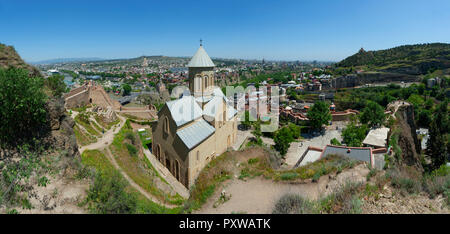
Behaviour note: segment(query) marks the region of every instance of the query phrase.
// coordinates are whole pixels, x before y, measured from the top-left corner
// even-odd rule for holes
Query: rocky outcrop
[[[404,104],[398,107],[395,117],[397,118],[396,124],[394,127],[394,131],[390,132],[397,132],[398,136],[398,140],[397,144],[401,150],[401,158],[399,163],[417,168],[419,171],[423,171],[421,160],[421,145],[418,139],[416,132],[416,127],[414,119],[414,107],[410,104],[404,101]]]
[[[72,157],[79,156],[78,146],[76,141],[75,134],[73,128],[75,124],[74,120],[69,116],[65,113],[64,102],[63,98],[50,99],[47,104],[48,108],[48,120],[50,125],[50,129],[49,134],[45,137],[44,142],[47,146],[53,148],[67,151],[67,156]]]
[[[20,57],[16,51],[13,46],[8,46],[0,43],[0,68],[8,68],[12,67],[19,68],[23,68],[29,71],[29,75],[32,76],[41,76],[41,75],[38,69],[24,62],[22,58]]]

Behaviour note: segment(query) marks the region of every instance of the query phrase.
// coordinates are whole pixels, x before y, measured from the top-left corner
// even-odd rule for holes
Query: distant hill
[[[417,75],[426,74],[438,70],[450,68],[450,44],[444,43],[433,43],[429,44],[405,45],[384,50],[372,51],[366,51],[362,49],[357,53],[337,63],[337,67],[347,68],[350,67],[356,67],[368,71],[378,71]]]
[[[32,62],[32,64],[36,64],[41,65],[47,64],[66,63],[82,62],[101,61],[106,59],[93,57],[94,58],[62,58],[46,60],[36,62]]]
[[[40,76],[40,74],[39,70],[32,66],[26,63],[18,54],[13,46],[8,46],[0,43],[0,68],[7,68],[11,67],[22,68],[26,69],[30,71],[30,75],[36,76]]]

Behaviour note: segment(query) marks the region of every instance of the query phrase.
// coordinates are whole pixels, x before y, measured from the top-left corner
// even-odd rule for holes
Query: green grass
[[[119,122],[120,124],[120,120],[118,117],[115,121],[111,122],[107,122],[103,121],[102,117],[100,117],[97,113],[94,117],[98,124],[102,125],[100,126],[107,130],[111,129],[111,127],[117,125]]]
[[[295,172],[287,172],[282,174],[281,173],[280,179],[283,180],[292,180],[296,178],[298,178],[298,174]]]
[[[120,131],[115,136],[112,144],[110,147],[112,153],[120,167],[121,167],[134,182],[153,195],[161,200],[165,200],[171,204],[180,205],[185,201],[179,194],[174,195],[166,194],[156,186],[155,180],[160,180],[167,184],[167,183],[157,172],[145,155],[139,153],[138,147],[140,147],[140,140],[133,131],[128,120],[127,121]],[[135,143],[134,145],[126,142],[127,140]]]
[[[266,178],[270,178],[276,181],[282,180],[284,181],[288,181],[300,179],[313,179],[313,181],[317,181],[321,176],[335,172],[338,173],[347,168],[351,168],[357,164],[358,162],[352,160],[346,157],[341,156],[337,155],[331,155],[303,166],[289,170],[273,170],[269,162],[269,158],[250,159],[247,163],[243,163],[239,166],[242,166],[240,178],[253,177],[262,175]]]
[[[111,163],[101,151],[97,150],[85,150],[81,156],[82,162],[86,166],[94,168],[103,175],[108,176],[112,174],[117,171]],[[169,214],[176,214],[180,212],[181,207],[171,208],[167,208],[149,200],[131,186],[128,186],[127,189],[128,192],[135,195],[137,198],[137,204],[136,213],[140,213]]]
[[[146,146],[152,142],[151,135],[152,137],[152,134],[151,129],[145,129],[145,132],[141,133],[142,132],[138,132],[138,134],[142,143],[142,144],[145,149],[148,149],[148,146]],[[147,141],[147,138],[151,138],[149,139]]]
[[[90,135],[86,135],[83,130],[80,129],[79,126],[75,125],[74,128],[75,136],[77,140],[78,144],[83,145],[81,146],[87,145],[93,143],[94,143],[98,140],[96,138]]]
[[[311,201],[296,194],[286,194],[279,199],[275,205],[273,212],[275,214],[358,214],[362,213],[362,204],[361,197],[362,185],[355,183],[347,183],[336,191],[318,200]]]
[[[85,128],[88,133],[94,136],[100,137],[102,135],[94,129],[90,123],[90,121],[87,121],[87,122],[81,118],[81,113],[75,117],[75,121],[78,125],[79,124]]]
[[[232,174],[229,169],[236,161],[234,157],[230,153],[226,152],[225,153],[217,157],[210,161],[200,173],[195,183],[191,188],[191,194],[190,198],[186,201],[183,209],[183,213],[189,213],[200,208],[214,192],[216,188],[220,186],[221,183],[231,178]]]

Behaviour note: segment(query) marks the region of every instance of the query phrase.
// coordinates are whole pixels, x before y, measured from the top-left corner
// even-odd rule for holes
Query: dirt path
[[[265,214],[270,214],[278,200],[285,194],[297,194],[303,197],[311,200],[315,200],[325,196],[336,190],[335,189],[349,181],[356,182],[364,182],[369,171],[365,165],[361,164],[353,168],[345,171],[335,176],[326,175],[321,177],[317,183],[310,182],[308,183],[297,183],[277,182],[259,177],[245,181],[235,178],[218,187],[213,195],[208,200],[202,208],[194,212],[200,214],[228,214],[232,213]],[[231,195],[231,199],[215,208],[214,205],[219,198],[223,189],[227,195]]]
[[[246,181],[243,181],[238,179],[234,179],[226,184],[223,188],[218,190],[207,202],[201,209],[195,212],[201,214],[226,214],[242,212],[249,214],[267,214],[271,213],[274,206],[281,196],[287,193],[294,193],[310,199],[315,199],[318,195],[318,186],[315,184],[296,184],[298,185],[280,183],[276,183],[271,180],[267,180],[262,178],[257,178]],[[226,194],[231,196],[230,200],[216,208],[212,207],[218,199],[222,190],[225,190]]]
[[[123,176],[129,183],[131,186],[141,193],[145,197],[153,202],[166,207],[169,208],[175,208],[176,206],[171,204],[167,204],[160,201],[155,197],[137,184],[128,176],[118,164],[111,152],[108,146],[105,150],[106,154],[105,154],[111,162],[113,165]]]
[[[121,128],[124,124],[126,120],[123,116],[117,115],[120,121],[120,122],[117,126],[112,128],[104,134],[102,138],[97,141],[97,142],[80,148],[80,153],[82,153],[86,150],[105,150],[106,154],[108,158],[114,166],[124,177],[130,184],[134,188],[138,191],[144,196],[148,199],[160,205],[170,208],[176,207],[175,205],[169,204],[164,203],[160,201],[155,197],[148,192],[133,181],[118,164],[114,158],[108,146],[112,144],[115,135],[119,132]],[[178,193],[184,197],[185,193]],[[170,183],[170,180],[166,180]],[[174,187],[171,182],[171,186]]]
[[[110,145],[113,141],[114,137],[114,135],[118,133],[125,122],[127,120],[123,117],[118,115],[116,116],[120,119],[120,123],[114,128],[114,127],[109,130],[103,134],[102,138],[98,139],[98,141],[89,145],[84,146],[80,148],[80,153],[82,153],[86,150],[94,150],[96,149],[101,150],[105,148]]]

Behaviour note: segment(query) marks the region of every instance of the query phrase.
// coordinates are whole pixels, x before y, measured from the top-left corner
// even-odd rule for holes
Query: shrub
[[[275,205],[275,206],[272,213],[275,214],[308,214],[315,213],[314,211],[314,207],[313,203],[312,203],[306,199],[305,199],[298,195],[292,194],[287,194],[283,196],[282,196]]]
[[[66,85],[64,82],[64,76],[57,74],[59,75],[53,75],[47,78],[44,83],[51,91],[53,96],[58,97],[59,97],[64,93],[66,89]]]
[[[420,183],[416,180],[412,178],[408,175],[397,170],[392,170],[388,172],[387,171],[386,176],[389,180],[390,178],[390,182],[393,187],[399,189],[402,193],[413,194],[418,193],[422,190]]]
[[[132,132],[126,132],[125,134],[125,138],[131,141],[132,144],[135,144],[136,140],[136,137],[134,133]]]
[[[11,68],[6,70],[0,68],[0,119],[3,121],[0,125],[0,145],[4,143],[14,145],[24,140],[31,139],[39,133],[39,130],[46,126],[47,118],[46,102],[47,98],[43,90],[43,80],[39,77],[28,78],[28,70]]]
[[[128,151],[131,156],[136,156],[138,151],[136,147],[133,145],[126,143],[125,144],[126,146]]]
[[[369,181],[370,179],[371,178],[377,174],[377,170],[374,168],[371,167],[369,168],[370,170],[366,177],[366,180]]]
[[[249,165],[257,163],[259,160],[259,158],[251,158],[248,160],[248,164],[251,164]]]
[[[312,181],[315,182],[316,182],[320,179],[321,175],[322,174],[318,171],[315,173],[314,174],[312,178]]]
[[[337,145],[338,146],[343,145],[335,138],[334,138],[330,140],[330,144],[333,145]]]
[[[121,176],[118,171],[108,175],[100,173],[97,174],[93,184],[90,186],[86,200],[89,205],[89,209],[92,213],[109,214],[117,214],[134,213],[136,209],[137,205],[137,197],[132,193],[128,193],[126,190],[127,183]]]
[[[284,173],[280,176],[281,180],[292,180],[298,178],[298,174],[295,172],[288,172]]]
[[[362,203],[359,198],[358,194],[361,188],[361,183],[351,183],[349,182],[342,186],[335,192],[322,199],[318,202],[319,204],[319,210],[323,213],[344,213],[348,214],[361,213],[362,211],[361,207]]]

